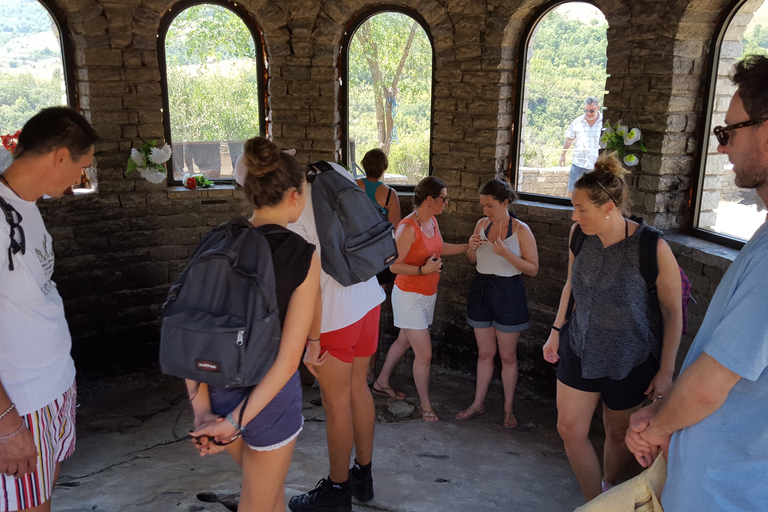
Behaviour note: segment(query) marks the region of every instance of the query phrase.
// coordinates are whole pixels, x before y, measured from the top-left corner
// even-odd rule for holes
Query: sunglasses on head
[[[723,126],[718,126],[713,129],[714,134],[719,144],[723,146],[728,146],[730,134],[727,132],[741,128],[760,124],[768,120],[767,118],[757,120],[749,120],[744,122]]]

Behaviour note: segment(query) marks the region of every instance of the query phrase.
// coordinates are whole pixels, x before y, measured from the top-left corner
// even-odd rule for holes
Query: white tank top
[[[476,251],[476,257],[477,261],[476,266],[477,271],[482,274],[495,275],[502,277],[511,277],[523,273],[506,259],[500,255],[494,253],[492,243],[486,238],[486,225],[480,230],[481,244]],[[513,254],[520,256],[520,248],[516,229],[516,231],[503,241]],[[512,224],[512,218],[510,218],[510,227]]]

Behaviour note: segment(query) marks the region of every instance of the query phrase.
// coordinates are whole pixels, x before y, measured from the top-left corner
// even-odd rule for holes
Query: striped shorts
[[[73,454],[75,447],[75,427],[76,387],[74,383],[67,391],[53,402],[39,410],[29,413],[21,418],[34,437],[38,455],[36,471],[18,479],[0,474],[0,512],[17,511],[37,506],[49,500],[53,490],[56,465]]]

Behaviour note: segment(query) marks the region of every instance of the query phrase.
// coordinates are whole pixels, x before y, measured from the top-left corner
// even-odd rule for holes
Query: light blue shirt
[[[761,227],[744,247],[723,278],[712,300],[703,322],[683,364],[683,371],[704,352],[741,377],[720,408],[697,424],[677,432],[672,436],[668,461],[668,476],[662,496],[662,504],[666,512],[697,511],[768,511],[768,370],[768,241],[768,222]]]

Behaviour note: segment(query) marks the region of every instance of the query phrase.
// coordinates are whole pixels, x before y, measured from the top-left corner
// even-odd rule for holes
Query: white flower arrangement
[[[642,142],[642,134],[639,128],[635,128],[629,129],[627,125],[622,125],[620,121],[612,127],[609,120],[605,122],[600,140],[600,147],[604,149],[616,151],[619,156],[623,158],[623,163],[629,167],[636,166],[639,162],[638,156],[633,153],[627,154],[628,149],[637,142],[638,146],[637,149],[643,152],[647,151]]]
[[[172,152],[170,145],[163,143],[162,147],[157,147],[158,141],[146,141],[138,150],[132,147],[130,156],[127,163],[126,173],[138,171],[143,178],[152,183],[160,183],[166,180],[167,174],[165,164],[170,159]]]

